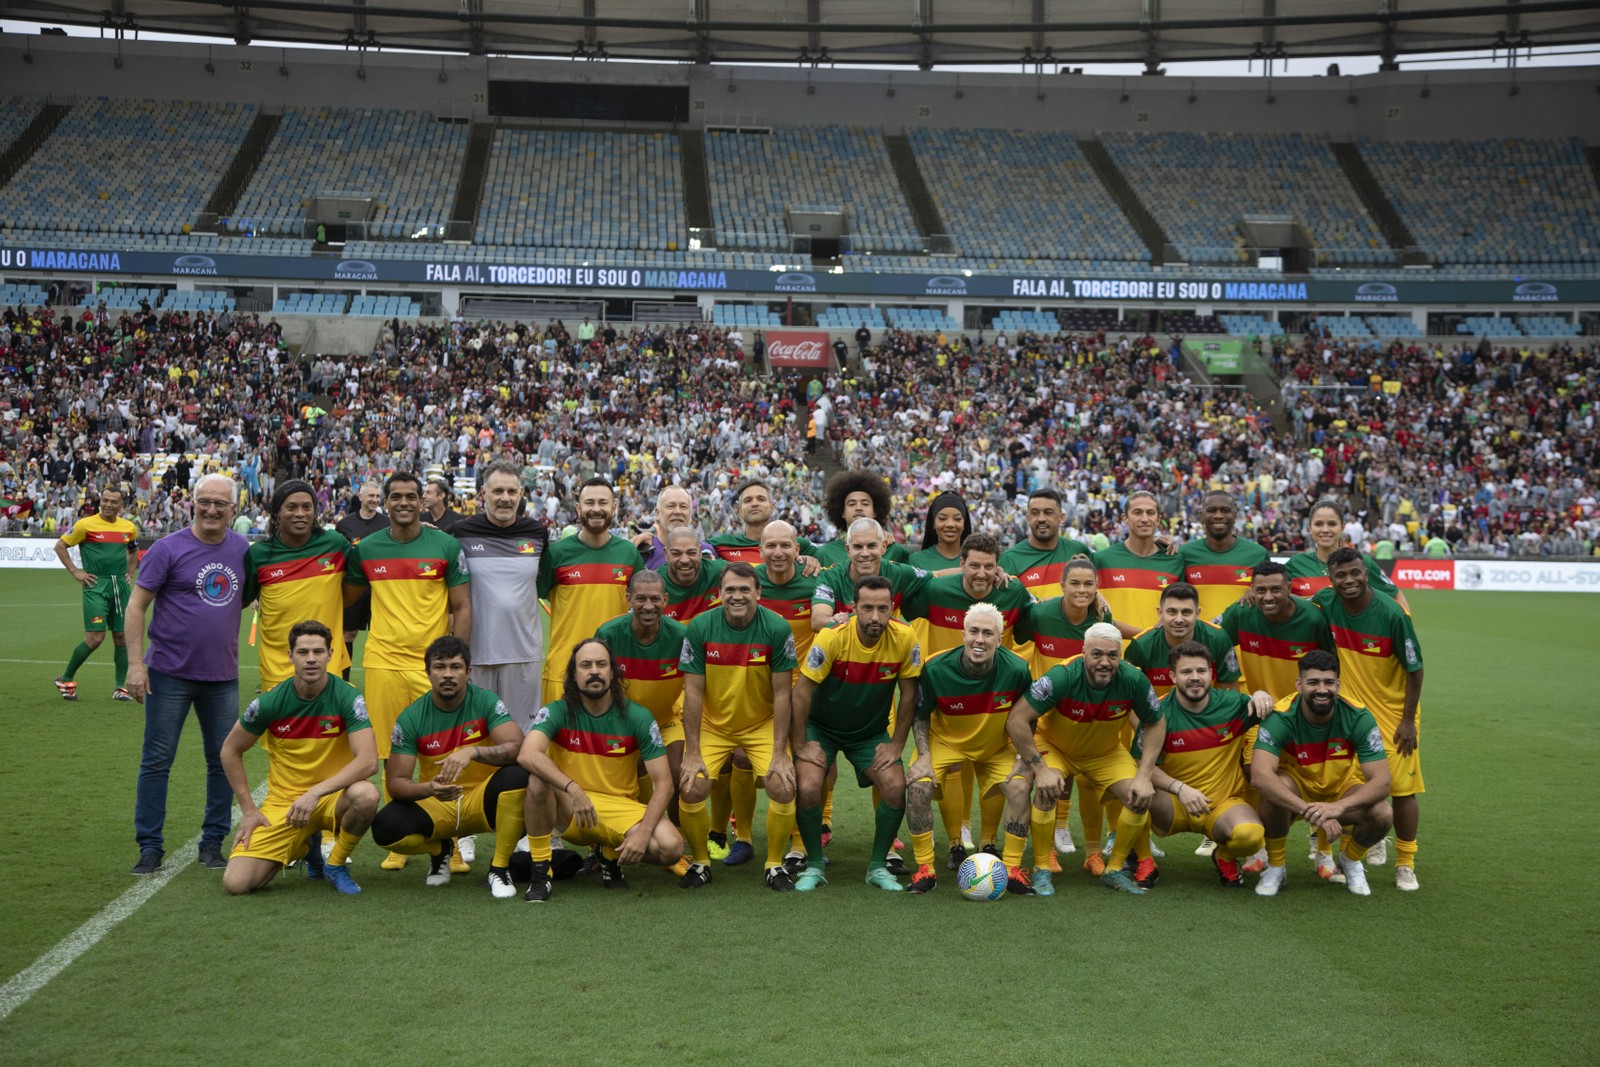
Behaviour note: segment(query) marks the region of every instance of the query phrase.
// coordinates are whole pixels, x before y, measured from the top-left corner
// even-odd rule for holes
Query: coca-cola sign
[[[819,331],[770,331],[767,335],[766,359],[772,367],[824,369],[833,366],[833,355],[827,333]]]

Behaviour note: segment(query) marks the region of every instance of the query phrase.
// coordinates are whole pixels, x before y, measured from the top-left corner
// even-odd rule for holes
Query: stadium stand
[[[881,308],[864,306],[836,306],[827,308],[817,315],[816,322],[817,326],[824,329],[853,330],[865,324],[869,330],[876,331],[886,328],[888,324]]]
[[[719,302],[713,309],[712,324],[716,326],[765,329],[779,328],[782,324],[778,316],[765,306],[748,304]]]
[[[280,298],[274,302],[272,309],[274,314],[335,315],[346,313],[349,302],[349,298],[343,294],[331,293],[316,293],[296,292]]]
[[[0,99],[0,151],[6,149],[28,128],[43,106],[43,102],[38,99],[14,96]]]
[[[911,307],[907,308],[892,307],[887,309],[887,324],[895,329],[926,333],[948,332],[960,329],[962,325],[940,309]]]

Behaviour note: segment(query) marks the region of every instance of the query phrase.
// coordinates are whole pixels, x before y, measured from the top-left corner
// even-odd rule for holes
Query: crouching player
[[[628,889],[622,866],[645,862],[669,867],[681,860],[684,843],[681,834],[664,815],[675,794],[660,726],[647,708],[626,698],[621,675],[615,670],[610,645],[597,636],[577,643],[564,673],[563,697],[537,710],[518,761],[529,774],[524,813],[534,874],[524,901],[548,902],[551,891],[551,834],[558,826],[564,842],[601,847],[600,871],[603,888]],[[641,760],[653,786],[648,805],[639,801],[637,768]]]
[[[497,694],[470,684],[470,649],[460,638],[445,635],[432,642],[423,656],[431,691],[402,710],[391,737],[391,753],[386,765],[386,781],[392,801],[379,810],[371,831],[375,843],[401,855],[430,855],[427,886],[448,884],[455,837],[493,832],[496,846],[487,881],[495,898],[504,899],[516,896],[508,865],[524,829],[523,804],[528,773],[515,763],[524,737]]]
[[[332,632],[319,621],[303,621],[292,626],[287,642],[294,675],[252,700],[223,743],[220,760],[242,812],[237,838],[223,875],[223,888],[230,894],[246,894],[267,885],[285,865],[305,856],[308,878],[326,878],[337,891],[350,895],[362,892],[347,868],[349,856],[372,822],[378,803],[378,791],[367,779],[377,770],[377,751],[363,698],[355,687],[326,673],[332,654]],[[265,734],[269,765],[267,796],[259,809],[254,801],[242,756]],[[325,866],[321,850],[322,831],[337,831],[337,840]]]
[[[1167,727],[1161,755],[1151,778],[1156,791],[1150,810],[1153,831],[1158,837],[1194,831],[1217,843],[1211,857],[1224,886],[1243,886],[1238,859],[1252,855],[1263,846],[1264,828],[1257,813],[1245,798],[1246,784],[1240,760],[1250,726],[1273,711],[1272,697],[1263,690],[1251,695],[1212,687],[1213,660],[1206,646],[1191,639],[1172,648],[1168,658],[1174,687],[1159,707]]]
[[[1256,886],[1257,895],[1274,896],[1286,883],[1286,842],[1291,822],[1301,818],[1333,842],[1348,830],[1349,835],[1335,858],[1350,893],[1370,895],[1363,859],[1369,847],[1384,839],[1394,820],[1389,800],[1390,778],[1382,735],[1371,713],[1340,698],[1340,660],[1332,653],[1314,649],[1300,659],[1296,695],[1283,702],[1284,710],[1268,717],[1261,724],[1253,753],[1251,782],[1261,794],[1269,864]]]

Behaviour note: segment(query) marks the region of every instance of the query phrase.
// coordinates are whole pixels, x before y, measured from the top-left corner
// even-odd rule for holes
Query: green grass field
[[[216,873],[191,865],[0,1023],[0,1063],[474,1062],[492,1057],[560,1063],[776,1062],[796,1054],[831,1063],[928,1063],[983,1043],[981,1056],[1047,1062],[1593,1063],[1600,989],[1600,911],[1590,881],[1598,850],[1582,812],[1592,809],[1600,727],[1583,663],[1592,663],[1597,602],[1581,595],[1415,593],[1412,601],[1427,664],[1423,722],[1426,780],[1417,894],[1396,892],[1390,867],[1374,868],[1370,899],[1316,881],[1295,834],[1287,892],[1272,901],[1220,888],[1194,837],[1170,839],[1161,886],[1143,899],[1111,894],[1071,867],[1053,898],[968,904],[947,880],[929,897],[884,894],[860,884],[871,827],[865,792],[840,789],[830,885],[810,896],[767,892],[757,864],[727,870],[702,892],[681,892],[663,871],[636,870],[630,893],[607,893],[588,880],[560,883],[549,906],[493,900],[475,875],[428,890],[420,862],[400,874],[381,872],[370,840],[352,860],[365,894],[345,899],[293,872],[256,897],[225,899]],[[0,981],[17,975],[134,885],[133,797],[143,721],[138,706],[113,703],[109,644],[79,673],[81,701],[66,705],[50,685],[76,640],[81,617],[71,582],[61,573],[7,571],[0,583],[0,668],[12,697],[1,706],[0,816],[8,830],[6,874],[0,881]],[[203,779],[198,729],[190,722],[171,783],[168,854],[199,831]]]

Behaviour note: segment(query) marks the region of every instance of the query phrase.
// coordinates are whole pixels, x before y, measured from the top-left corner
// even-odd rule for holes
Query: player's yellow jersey
[[[626,588],[633,571],[645,564],[635,545],[614,535],[602,547],[593,549],[574,534],[551,543],[540,559],[537,591],[550,602],[550,637],[543,674],[546,683],[561,683],[572,652],[578,642],[593,635],[602,624],[627,611]]]
[[[268,795],[275,800],[291,801],[344,768],[354,758],[348,736],[358,731],[371,729],[365,703],[358,689],[338,678],[329,676],[320,694],[308,700],[302,699],[289,679],[259,694],[240,715],[240,724],[248,733],[264,738],[268,759]]]
[[[702,711],[703,726],[731,735],[770,720],[774,714],[773,672],[792,671],[798,666],[793,635],[786,623],[773,611],[757,606],[755,618],[741,629],[728,623],[723,606],[699,615],[688,625],[679,663],[685,674],[701,675],[705,678]]]
[[[1182,706],[1176,693],[1169,694],[1162,702],[1161,709],[1167,728],[1160,764],[1168,774],[1202,793],[1213,803],[1229,798],[1243,798],[1246,785],[1241,765],[1246,735],[1252,722],[1249,716],[1249,697],[1239,691],[1211,689],[1205,708],[1192,712]]]
[[[129,549],[137,542],[138,528],[131,520],[121,517],[109,522],[96,513],[78,520],[60,539],[69,547],[79,547],[81,569],[99,577],[127,575]]]
[[[1147,726],[1160,718],[1159,701],[1141,669],[1122,661],[1105,689],[1091,688],[1081,657],[1053,667],[1033,684],[1026,699],[1039,717],[1036,733],[1069,759],[1090,759],[1106,756],[1123,747],[1122,733],[1131,716]]]
[[[550,737],[549,755],[555,764],[587,793],[631,799],[638,797],[639,763],[666,755],[659,726],[648,710],[632,700],[620,707],[614,705],[598,716],[581,707],[569,708],[564,700],[556,700],[538,709],[529,730]]]
[[[1336,591],[1331,588],[1320,591],[1312,601],[1327,617],[1340,662],[1342,691],[1351,702],[1365,706],[1390,735],[1400,720],[1404,706],[1408,674],[1423,670],[1423,660],[1412,620],[1393,600],[1374,593],[1368,606],[1357,614],[1350,614]]]
[[[917,718],[930,719],[930,740],[977,760],[985,759],[1010,745],[1005,724],[1014,705],[1024,697],[1033,681],[1026,659],[1008,649],[996,648],[990,671],[980,677],[969,674],[962,664],[963,651],[955,648],[925,661],[918,691]]]
[[[443,760],[458,748],[487,745],[492,732],[501,725],[513,723],[504,704],[494,692],[469,684],[462,704],[452,712],[440,708],[429,691],[399,714],[391,739],[391,755],[411,755],[417,758],[416,781],[434,779]],[[499,768],[472,760],[461,770],[456,783],[466,789],[488,780]]]
[[[289,657],[288,636],[294,624],[311,619],[327,625],[332,633],[332,659],[328,668],[330,674],[340,673],[351,664],[343,638],[343,589],[348,541],[336,532],[316,529],[304,545],[292,549],[276,539],[252,543],[247,551],[244,602],[259,602],[258,654],[261,684],[263,691],[292,676],[294,669]]]
[[[449,588],[470,582],[466,560],[455,537],[424,524],[413,539],[401,543],[393,538],[393,526],[379,531],[347,549],[345,583],[371,589],[372,620],[363,657],[363,667],[393,670],[417,671],[423,668],[421,656],[431,642],[449,631]]]

